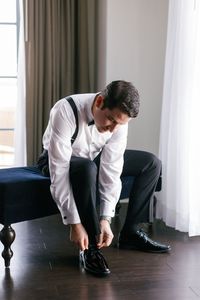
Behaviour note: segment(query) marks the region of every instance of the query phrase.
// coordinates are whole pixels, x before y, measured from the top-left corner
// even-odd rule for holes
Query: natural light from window
[[[17,11],[17,0],[0,0],[0,41],[1,45],[0,50],[0,168],[5,167],[11,167],[14,163],[14,140],[15,120],[15,116],[17,97],[17,46],[18,34]]]

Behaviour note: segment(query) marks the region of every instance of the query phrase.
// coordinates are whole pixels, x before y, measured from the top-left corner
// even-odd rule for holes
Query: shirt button
[[[67,218],[65,215],[64,217],[65,221]]]

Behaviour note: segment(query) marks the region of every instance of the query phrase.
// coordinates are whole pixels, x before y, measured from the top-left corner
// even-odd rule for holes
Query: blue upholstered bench
[[[20,167],[16,168],[0,169],[0,222],[3,226],[3,228],[0,232],[0,239],[4,247],[2,254],[5,262],[5,267],[10,267],[10,260],[13,254],[11,246],[15,238],[15,232],[11,225],[14,223],[50,216],[59,212],[57,207],[51,196],[50,189],[50,178],[43,176],[41,172],[38,168],[33,166],[34,167]],[[128,198],[128,197],[134,178],[126,176],[122,178],[123,184],[123,188],[121,194],[120,199]],[[157,190],[160,190],[160,185],[158,185]]]

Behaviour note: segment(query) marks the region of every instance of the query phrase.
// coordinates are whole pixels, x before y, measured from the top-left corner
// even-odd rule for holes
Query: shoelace
[[[147,234],[141,229],[140,228],[137,232],[139,236],[140,237],[145,240],[146,243],[148,239],[148,238]]]
[[[88,252],[89,250],[89,253],[92,259],[93,258],[98,258],[97,262],[98,261],[102,263],[100,264],[102,264],[108,268],[107,262],[105,260],[100,250],[95,246],[90,246]]]
[[[139,229],[138,232],[139,237],[140,237],[146,241],[144,242],[148,242],[148,241],[153,245],[158,246],[159,244],[148,237],[145,231],[141,229]]]

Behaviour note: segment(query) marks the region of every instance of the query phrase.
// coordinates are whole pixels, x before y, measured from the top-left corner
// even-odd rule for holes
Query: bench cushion
[[[40,171],[37,167],[20,167],[16,168],[0,169],[0,223],[5,225],[47,216],[58,213],[57,207],[51,196],[50,189],[50,179],[42,175]]]

